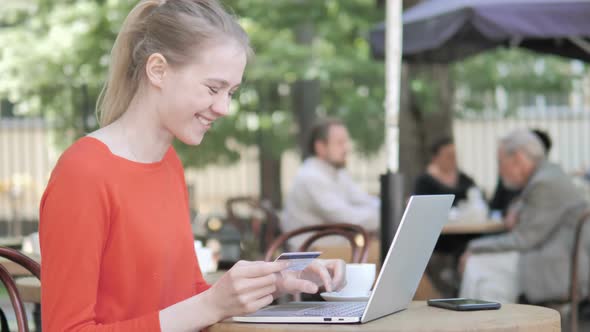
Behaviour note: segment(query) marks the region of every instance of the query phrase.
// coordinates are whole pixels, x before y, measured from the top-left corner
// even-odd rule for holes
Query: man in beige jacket
[[[378,228],[380,208],[379,199],[364,192],[355,184],[345,168],[350,147],[350,141],[347,129],[340,120],[333,119],[324,119],[317,123],[311,130],[309,145],[311,156],[303,162],[294,179],[291,189],[286,197],[281,222],[283,233],[305,226],[330,223],[351,223],[360,225],[369,231],[374,231]],[[301,240],[296,238],[290,244],[294,248],[300,244]]]

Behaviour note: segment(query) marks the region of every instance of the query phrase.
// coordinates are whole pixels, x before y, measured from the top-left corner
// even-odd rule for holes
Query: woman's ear
[[[158,53],[152,53],[148,58],[146,62],[146,75],[151,85],[161,88],[163,83],[164,77],[168,68],[168,64],[165,58],[162,54]]]

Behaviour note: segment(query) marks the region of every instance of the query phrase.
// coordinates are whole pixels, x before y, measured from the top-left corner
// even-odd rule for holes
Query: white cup
[[[199,241],[195,241],[194,245],[196,254],[202,274],[214,272],[217,268],[217,264],[213,258],[213,253],[211,249],[207,247],[203,247],[202,243]]]
[[[367,263],[363,264],[346,264],[346,286],[340,290],[339,294],[347,296],[366,296],[371,289],[375,280],[376,268],[375,264],[370,264]]]

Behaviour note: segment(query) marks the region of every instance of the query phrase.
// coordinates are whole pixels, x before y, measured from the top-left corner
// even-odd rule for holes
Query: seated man
[[[576,222],[586,207],[586,203],[569,178],[559,167],[546,160],[543,147],[539,139],[528,130],[518,130],[501,139],[498,153],[500,174],[503,182],[509,188],[523,190],[519,198],[517,216],[508,233],[481,238],[471,241],[461,260],[463,273],[460,296],[497,301],[507,303],[515,302],[522,293],[531,303],[566,298],[569,285],[570,257],[572,249]],[[581,261],[583,265],[588,263],[587,257],[582,257]],[[580,271],[587,271],[587,267],[581,266]],[[587,279],[587,275],[583,275],[581,279]]]
[[[326,119],[317,123],[311,130],[309,145],[311,156],[303,162],[294,179],[293,184],[285,200],[283,215],[281,219],[281,225],[283,232],[288,232],[304,226],[328,223],[351,223],[360,225],[368,231],[375,231],[379,224],[380,206],[379,199],[364,192],[354,183],[345,168],[350,147],[348,131],[341,121],[334,119]],[[292,247],[298,244],[296,237],[291,243]]]
[[[520,194],[522,190],[509,189],[504,186],[500,176],[492,199],[490,202],[490,209],[493,211],[500,211],[502,215],[506,217],[508,216],[509,208],[511,204]],[[548,133],[542,130],[538,129],[532,129],[532,133],[536,135],[540,140],[544,148],[544,152],[546,157],[549,155],[552,145],[552,141]],[[513,216],[509,216],[510,219]]]

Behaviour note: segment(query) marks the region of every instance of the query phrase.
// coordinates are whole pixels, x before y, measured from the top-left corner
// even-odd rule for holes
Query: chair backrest
[[[265,252],[270,244],[279,232],[279,218],[270,201],[266,200],[261,200],[247,196],[229,198],[226,202],[226,206],[227,220],[231,223],[243,234],[251,232],[254,237],[260,240],[259,246],[261,254]]]
[[[19,332],[27,332],[29,331],[26,313],[22,300],[14,280],[8,271],[4,266],[0,265],[0,279],[7,290],[15,313]],[[40,264],[17,250],[5,247],[0,247],[0,256],[10,260],[24,267],[40,280]]]
[[[311,232],[311,234],[298,249],[298,251],[308,251],[312,244],[320,238],[334,235],[341,236],[347,239],[350,244],[352,249],[351,260],[352,263],[361,263],[366,261],[368,255],[369,241],[368,233],[360,226],[352,224],[341,223],[335,224],[325,224],[302,227],[293,231],[285,233],[280,236],[271,244],[266,252],[265,258],[266,262],[272,260],[277,250],[285,245],[287,241],[293,237]],[[360,241],[356,240],[360,237]]]
[[[570,316],[571,332],[578,332],[578,306],[580,301],[579,298],[578,284],[579,272],[579,259],[580,253],[584,248],[582,241],[583,227],[590,227],[585,225],[590,223],[590,209],[581,214],[577,224],[574,241],[574,245],[572,251],[570,294],[571,308]],[[588,291],[590,294],[590,286]],[[590,297],[589,293],[588,297]]]

